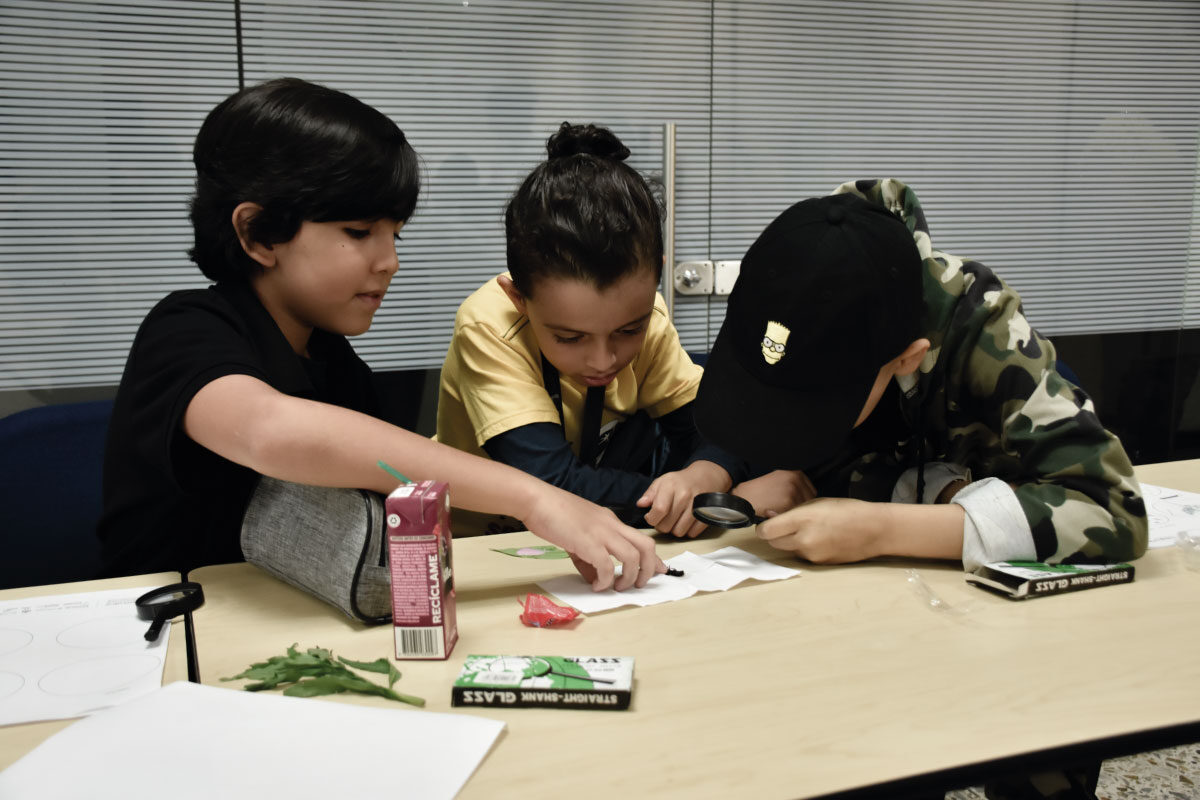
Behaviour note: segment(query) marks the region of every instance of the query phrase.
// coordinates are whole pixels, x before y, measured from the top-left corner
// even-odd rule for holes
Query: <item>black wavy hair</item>
[[[647,266],[654,270],[656,280],[661,279],[663,251],[662,215],[656,197],[640,174],[624,162],[631,152],[609,129],[593,125],[573,125],[566,121],[547,141],[548,159],[537,166],[527,177],[507,204],[505,216],[508,268],[516,289],[523,295],[531,298],[537,281],[548,276],[582,280],[602,291],[623,277]]]
[[[195,194],[189,206],[196,241],[188,254],[206,276],[214,281],[247,280],[262,268],[243,251],[232,223],[232,211],[243,202],[254,202],[263,208],[246,226],[249,239],[269,246],[291,240],[305,221],[409,219],[415,209],[420,183],[418,157],[401,130],[385,115],[348,94],[296,78],[280,78],[243,89],[221,102],[208,115],[197,136],[192,157],[197,171]]]

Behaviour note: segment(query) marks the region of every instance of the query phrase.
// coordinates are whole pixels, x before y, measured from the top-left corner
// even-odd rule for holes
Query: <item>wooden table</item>
[[[179,573],[160,573],[112,579],[12,589],[0,591],[0,601],[16,600],[31,597],[78,593],[143,586],[161,586],[179,581]],[[51,736],[75,721],[69,719],[0,727],[0,771]],[[182,624],[172,624],[163,677],[164,683],[187,679],[187,667]]]
[[[1072,758],[1100,758],[1200,739],[1200,573],[1185,569],[1176,548],[1153,551],[1137,562],[1134,583],[1017,603],[968,586],[957,564],[902,561],[823,567],[801,564],[758,541],[749,530],[686,542],[663,541],[659,553],[707,552],[729,544],[804,571],[802,576],[774,583],[747,582],[729,590],[647,608],[629,607],[589,616],[572,629],[531,629],[518,622],[519,600],[541,579],[571,571],[566,561],[516,559],[490,550],[538,542],[528,533],[456,540],[454,547],[460,641],[447,662],[401,662],[400,691],[426,697],[428,710],[478,714],[506,721],[508,730],[461,793],[467,799],[523,794],[534,797],[731,797],[898,796],[902,791],[967,785],[999,772],[1044,767]],[[368,660],[393,653],[391,626],[368,628],[247,564],[198,569],[191,577],[204,585],[208,603],[195,614],[202,679],[213,684],[295,644],[326,647],[351,659]],[[474,654],[635,656],[634,707],[626,712],[450,708],[450,689],[464,656]],[[1200,460],[1138,468],[1143,481],[1200,491]],[[908,576],[913,568],[944,604],[936,609]],[[338,697],[335,701],[380,705],[386,700]],[[386,742],[366,745],[386,754]]]

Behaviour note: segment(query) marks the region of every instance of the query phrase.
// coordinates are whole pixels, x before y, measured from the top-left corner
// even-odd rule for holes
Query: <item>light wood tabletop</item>
[[[179,573],[161,573],[112,579],[0,590],[0,601],[17,600],[28,598],[147,586],[158,587],[179,581]],[[66,719],[0,727],[0,770],[17,760],[44,740],[72,723],[74,719]],[[187,667],[182,624],[172,624],[163,679],[165,683],[187,679]]]
[[[774,562],[801,568],[803,575],[775,583],[746,582],[730,590],[646,608],[628,607],[588,616],[568,629],[533,629],[520,624],[518,599],[538,590],[536,580],[572,572],[568,561],[517,559],[491,549],[539,543],[528,533],[455,540],[454,553],[460,639],[448,662],[399,662],[403,676],[396,689],[427,698],[427,710],[476,714],[506,721],[507,730],[460,795],[465,798],[506,796],[519,788],[526,796],[814,797],[941,773],[946,781],[976,779],[990,768],[1011,768],[1013,758],[1083,752],[1071,748],[1106,740],[1119,743],[1086,751],[1095,757],[1165,740],[1150,733],[1200,722],[1200,573],[1185,569],[1176,548],[1153,551],[1137,562],[1134,583],[1017,602],[968,586],[958,564],[902,561],[821,567],[799,563],[742,530],[685,542],[661,541],[662,556],[734,545]],[[292,645],[325,647],[351,659],[368,660],[392,653],[392,627],[363,627],[340,612],[246,564],[205,567],[191,576],[204,585],[208,603],[195,615],[202,679],[212,684]],[[449,690],[466,654],[633,656],[636,660],[634,700],[630,711],[451,708]],[[1200,491],[1200,462],[1179,462],[1138,469],[1144,482]],[[335,701],[380,705],[387,700],[339,697]]]
[[[464,798],[524,795],[810,798],[829,794],[898,796],[898,788],[972,782],[1000,768],[1050,763],[1059,754],[1102,756],[1180,742],[1170,738],[1200,731],[1200,571],[1187,570],[1177,549],[1155,550],[1137,562],[1134,583],[1014,603],[968,585],[954,563],[899,561],[825,567],[804,564],[765,545],[747,529],[686,542],[660,540],[659,551],[665,558],[687,549],[700,553],[731,545],[803,571],[801,576],[773,583],[745,582],[726,592],[702,593],[681,601],[643,608],[628,607],[586,616],[569,628],[533,629],[519,623],[519,599],[538,590],[537,580],[571,572],[568,561],[518,559],[491,549],[539,543],[530,533],[455,540],[454,552],[460,640],[447,662],[401,661],[398,690],[427,698],[426,709],[491,717],[508,723],[504,734],[460,794]],[[326,647],[351,659],[369,660],[394,653],[391,626],[367,627],[245,563],[202,568],[189,576],[203,584],[207,602],[195,615],[201,680],[233,688],[219,680],[294,644]],[[633,706],[627,711],[527,709],[454,709],[449,690],[466,654],[634,656],[636,664]],[[69,723],[60,721],[0,728],[0,768]],[[1200,460],[1138,467],[1143,482],[1200,492]],[[166,583],[175,578],[165,575],[3,591],[0,599]],[[187,677],[181,624],[172,626],[165,683]],[[391,706],[388,700],[341,696],[313,701]],[[379,768],[395,766],[384,742],[365,744],[380,755]],[[397,705],[397,713],[421,713]]]

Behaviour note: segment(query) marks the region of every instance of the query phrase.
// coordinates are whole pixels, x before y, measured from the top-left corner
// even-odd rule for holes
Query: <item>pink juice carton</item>
[[[397,659],[447,659],[458,637],[451,552],[450,508],[447,482],[427,481],[401,485],[386,498],[387,543],[390,563],[394,634]]]

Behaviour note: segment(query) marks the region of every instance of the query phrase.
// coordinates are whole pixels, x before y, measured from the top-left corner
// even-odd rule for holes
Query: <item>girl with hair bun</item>
[[[643,177],[625,162],[630,150],[608,128],[564,122],[547,143],[548,158],[529,173],[508,204],[505,215],[508,272],[488,281],[461,305],[441,376],[437,429],[438,441],[509,464],[592,501],[613,507],[631,524],[647,525],[678,536],[696,536],[705,527],[690,515],[692,499],[701,492],[737,490],[765,511],[792,499],[791,475],[766,477],[737,486],[748,475],[745,463],[699,438],[692,420],[692,406],[702,372],[684,350],[657,288],[663,269],[663,236],[659,205]],[[489,533],[505,529],[503,520],[474,520]],[[458,515],[455,530],[462,530],[467,515]]]

